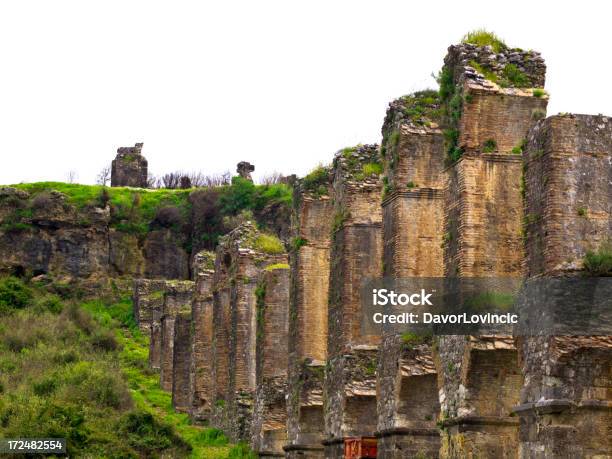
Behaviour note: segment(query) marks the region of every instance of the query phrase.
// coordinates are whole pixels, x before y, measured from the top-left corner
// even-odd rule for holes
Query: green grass
[[[328,190],[329,175],[330,171],[329,167],[321,165],[317,166],[303,178],[302,183],[305,190],[314,193],[319,196],[324,195],[328,193],[327,188]]]
[[[285,252],[284,246],[280,239],[277,236],[269,234],[259,234],[256,238],[254,242],[254,248],[264,253],[273,255],[276,254],[281,254]]]
[[[546,95],[546,91],[544,89],[540,88],[537,88],[533,89],[532,93],[534,97],[539,98],[543,97]]]
[[[489,153],[493,152],[497,150],[497,144],[495,140],[493,139],[488,139],[484,142],[483,147],[483,152],[485,153]]]
[[[172,409],[171,395],[160,389],[159,375],[148,367],[148,339],[141,334],[134,321],[131,301],[126,299],[114,304],[93,300],[78,304],[70,300],[62,301],[39,286],[25,283],[17,278],[0,278],[0,296],[6,307],[0,322],[0,437],[59,437],[68,439],[68,452],[73,457],[111,457],[134,458],[154,457],[201,458],[247,458],[254,457],[245,445],[231,445],[220,430],[192,425],[187,415],[177,413]]]
[[[587,252],[584,258],[584,267],[587,274],[594,277],[612,277],[612,242],[605,242],[595,251],[591,250]]]
[[[462,43],[467,43],[476,45],[480,47],[490,45],[493,49],[494,52],[498,53],[503,50],[507,48],[507,46],[502,39],[498,37],[495,33],[487,31],[486,29],[478,29],[471,31],[464,35],[461,40]]]
[[[266,267],[265,270],[266,271],[272,271],[276,270],[283,269],[285,270],[290,268],[289,264],[285,263],[275,263],[277,264],[272,264]]]

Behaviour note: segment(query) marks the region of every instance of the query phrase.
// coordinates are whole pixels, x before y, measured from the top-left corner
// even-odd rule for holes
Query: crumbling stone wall
[[[530,277],[551,276],[564,277],[583,276],[583,260],[587,250],[595,250],[611,238],[612,218],[610,207],[612,200],[612,119],[604,116],[560,115],[543,120],[531,131],[525,154],[525,192],[527,272]],[[521,364],[525,377],[525,383],[521,392],[521,404],[516,410],[520,418],[520,458],[557,457],[561,458],[586,457],[608,457],[612,448],[610,429],[612,425],[612,338],[608,336],[537,336],[520,339]]]
[[[445,69],[452,77],[446,108],[449,123],[456,133],[450,137],[449,160],[454,161],[449,168],[445,199],[444,267],[445,276],[476,277],[521,276],[523,263],[521,176],[521,152],[528,132],[545,110],[547,103],[546,95],[529,88],[500,85],[495,76],[480,70],[495,68],[491,62],[480,60],[485,53],[468,47],[451,47],[445,61]],[[436,358],[443,430],[441,457],[515,457],[518,443],[518,422],[512,415],[512,406],[517,403],[522,382],[514,340],[509,336],[474,337],[440,337]],[[531,63],[521,68],[528,85],[544,85],[544,65],[537,54],[527,53]]]
[[[215,404],[211,418],[214,425],[222,428],[234,440],[248,440],[250,434],[256,383],[256,292],[258,275],[268,266],[286,262],[286,255],[278,254],[267,254],[258,249],[257,241],[260,234],[252,222],[246,222],[221,239],[218,247],[215,264],[216,269],[214,285],[213,316],[213,325],[216,330],[213,345],[213,365]]]
[[[136,143],[134,147],[120,147],[117,151],[117,157],[112,161],[111,176],[111,187],[117,187],[126,186],[143,188],[147,188],[148,168],[148,163],[142,154],[143,143]]]
[[[189,388],[191,398],[190,403],[190,417],[199,422],[205,422],[209,420],[214,401],[213,386],[212,363],[211,359],[214,329],[213,324],[213,295],[212,288],[214,273],[214,261],[215,253],[203,251],[195,255],[193,265],[195,287],[192,305],[192,314],[191,319],[193,326],[193,331],[191,339],[191,362]]]
[[[287,411],[285,398],[287,391],[288,348],[288,339],[289,273],[289,264],[270,265],[260,276],[256,292],[257,304],[256,369],[256,379],[257,385],[254,406],[253,422],[251,429],[251,447],[261,457],[284,456],[283,448],[287,439]]]
[[[382,205],[383,219],[383,273],[385,277],[398,278],[421,277],[441,277],[443,273],[443,251],[441,243],[443,230],[444,138],[439,126],[440,108],[437,93],[424,91],[395,100],[390,104],[383,128],[383,138],[386,142],[384,165],[387,191]],[[378,357],[377,430],[379,458],[421,457],[437,457],[440,446],[439,433],[435,423],[439,413],[439,407],[435,368],[432,357],[431,338],[388,333],[383,335]],[[418,113],[418,118],[408,118],[405,113]]]
[[[325,402],[324,408],[326,437],[325,444],[325,457],[342,457],[344,448],[344,438],[350,436],[372,436],[376,429],[376,418],[370,414],[376,411],[376,380],[375,371],[379,337],[361,334],[361,292],[362,282],[369,278],[379,277],[381,272],[382,244],[382,215],[380,206],[382,189],[380,154],[377,145],[366,145],[340,151],[334,159],[333,197],[334,201],[334,216],[332,232],[328,310],[328,360],[324,384]]]
[[[324,368],[327,355],[327,306],[329,279],[330,237],[333,213],[333,207],[330,195],[329,170],[324,168],[318,180],[303,179],[294,184],[293,245],[290,255],[289,335],[288,339],[289,355],[287,407],[287,457],[323,457],[323,405],[322,392]]]
[[[189,412],[191,399],[190,392],[191,345],[192,335],[192,326],[191,311],[186,312],[181,312],[176,315],[174,326],[173,348],[172,381],[172,404],[174,409],[178,412]]]
[[[175,333],[175,328],[176,318],[179,313],[190,313],[191,309],[191,300],[195,284],[191,281],[167,281],[164,296],[164,302],[161,319],[160,348],[160,380],[161,388],[172,393],[173,383],[173,377]]]
[[[150,335],[153,323],[159,324],[161,318],[164,300],[164,294],[166,281],[162,280],[138,279],[134,280],[133,299],[133,307],[135,320],[142,332],[146,335]]]

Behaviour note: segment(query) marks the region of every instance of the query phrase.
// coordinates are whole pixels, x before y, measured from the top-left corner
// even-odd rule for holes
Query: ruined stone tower
[[[136,143],[134,147],[120,147],[117,151],[117,157],[112,161],[111,178],[111,187],[120,187],[125,186],[143,188],[147,188],[148,168],[148,163],[146,159],[142,154],[143,143]]]
[[[383,276],[397,279],[416,277],[441,277],[443,272],[442,234],[443,230],[444,138],[440,125],[441,109],[437,91],[422,91],[401,98],[391,103],[382,129],[385,171],[385,190],[383,203]],[[436,421],[439,411],[438,393],[430,337],[407,334],[400,336],[385,332],[379,353],[377,406],[378,416],[377,434],[379,457],[391,458],[413,456],[436,457],[440,446]]]
[[[568,280],[585,278],[583,258],[588,251],[595,251],[610,241],[612,189],[612,119],[604,116],[558,115],[539,122],[529,135],[524,156],[524,178],[526,225],[526,272],[530,281],[537,281],[544,276]],[[520,419],[519,448],[520,458],[527,459],[546,457],[609,457],[612,451],[612,409],[612,336],[527,336],[519,339],[520,359],[524,382],[520,395],[520,405],[515,409]],[[538,306],[544,307],[555,303],[555,295],[548,295]],[[604,317],[598,316],[597,321],[605,321]]]
[[[290,281],[289,332],[288,343],[289,351],[287,411],[287,432],[288,440],[285,449],[287,457],[323,457],[324,422],[323,409],[323,380],[327,349],[327,305],[329,282],[330,246],[333,209],[331,197],[330,170],[326,167],[318,167],[307,176],[294,184],[294,208],[292,226],[293,237],[290,255],[291,277]]]
[[[324,381],[325,457],[339,457],[343,455],[345,437],[371,436],[376,429],[376,417],[371,415],[376,412],[376,367],[379,336],[363,335],[361,328],[361,292],[362,282],[369,278],[378,278],[381,273],[382,243],[382,215],[380,203],[382,189],[380,152],[377,145],[362,145],[352,148],[346,148],[335,155],[333,167],[333,191],[334,213],[332,231],[328,309],[328,361]]]
[[[444,272],[446,277],[518,277],[522,275],[523,247],[521,227],[523,211],[521,192],[522,149],[529,131],[540,117],[544,117],[548,98],[541,89],[544,85],[545,65],[538,53],[506,49],[493,54],[491,47],[462,44],[450,47],[441,76],[441,93],[446,104],[448,157],[447,183],[445,195]],[[511,411],[518,402],[522,379],[513,336],[441,336],[438,343],[437,366],[440,393],[442,433],[441,457],[458,458],[473,456],[506,458],[515,457],[518,443],[518,420]]]

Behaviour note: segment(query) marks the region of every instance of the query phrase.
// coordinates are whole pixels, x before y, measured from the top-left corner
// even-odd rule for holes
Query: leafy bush
[[[191,451],[191,447],[177,435],[169,424],[158,421],[149,413],[141,411],[136,411],[125,414],[119,421],[116,426],[117,431],[120,437],[124,439],[134,449],[148,456],[158,451],[172,448],[181,450],[184,454]]]
[[[166,206],[158,209],[152,223],[152,225],[161,227],[165,228],[169,228],[178,227],[182,222],[183,220],[180,209],[175,206]]]
[[[327,186],[329,179],[329,168],[324,166],[320,164],[304,177],[302,181],[304,188],[309,191],[317,191],[320,186]]]
[[[583,261],[584,261],[584,267],[587,273],[595,277],[612,277],[612,243],[608,242],[604,242],[596,251],[587,251]]]
[[[484,29],[477,29],[472,31],[471,31],[464,35],[461,41],[463,43],[467,43],[476,45],[481,47],[488,45],[492,47],[494,52],[498,53],[503,50],[507,48],[507,45],[495,34]]]
[[[487,139],[484,143],[483,148],[483,152],[485,153],[489,153],[494,152],[497,148],[497,144],[495,140],[493,139]]]
[[[26,286],[24,282],[17,278],[13,277],[7,277],[0,280],[0,314],[8,312],[15,309],[21,309],[27,306],[32,299],[33,294],[30,288]]]

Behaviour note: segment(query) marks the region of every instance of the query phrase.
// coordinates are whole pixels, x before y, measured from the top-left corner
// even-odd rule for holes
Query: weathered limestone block
[[[112,161],[111,176],[111,187],[117,187],[126,186],[143,188],[147,188],[148,168],[148,163],[142,154],[143,143],[136,143],[134,147],[120,147],[117,151],[117,157]]]
[[[256,384],[256,292],[258,275],[268,266],[280,263],[286,263],[286,256],[279,253],[265,253],[260,242],[260,234],[253,223],[246,222],[222,238],[217,249],[215,268],[213,311],[213,321],[215,332],[213,344],[213,368],[215,401],[212,416],[213,423],[224,430],[232,440],[248,440],[250,433]]]
[[[582,260],[587,250],[595,250],[610,238],[610,230],[612,217],[610,187],[612,180],[612,170],[610,166],[612,147],[612,118],[603,116],[571,115],[556,115],[543,120],[531,131],[525,154],[525,178],[527,274],[530,277],[541,274],[547,275],[583,269]]]
[[[316,458],[323,457],[323,447],[321,442],[324,438],[324,427],[322,392],[324,367],[327,354],[327,307],[329,280],[330,235],[333,215],[333,206],[330,197],[329,169],[322,169],[317,180],[313,180],[312,175],[294,184],[293,235],[294,246],[290,254],[291,271],[289,312],[289,382],[287,402],[287,444],[285,448],[287,457],[299,457]]]
[[[565,277],[582,276],[584,254],[589,250],[596,250],[612,236],[612,213],[610,207],[612,200],[612,119],[604,116],[566,115],[551,117],[539,123],[530,134],[525,154],[525,188],[527,271],[530,277],[551,276]],[[521,394],[521,404],[515,409],[520,418],[520,458],[590,458],[609,457],[612,447],[612,336],[539,336],[520,338],[521,360],[525,381]]]
[[[192,324],[191,315],[191,311],[187,312],[180,312],[176,316],[174,327],[173,348],[172,383],[172,405],[177,412],[188,412],[190,408],[191,397],[190,392],[191,347],[192,334],[191,331]]]
[[[287,411],[285,398],[287,391],[288,348],[289,264],[270,265],[261,275],[256,292],[257,302],[256,368],[256,378],[257,386],[254,405],[253,422],[251,428],[251,448],[261,457],[284,457],[283,447],[287,440],[286,430],[287,418]]]
[[[193,325],[190,378],[190,417],[196,421],[204,422],[209,420],[213,402],[212,360],[213,324],[213,296],[212,287],[214,272],[214,253],[203,251],[194,256],[193,269],[195,288],[192,306],[192,321]]]
[[[164,301],[164,294],[166,281],[162,280],[136,279],[134,282],[133,295],[134,315],[136,322],[143,333],[147,335],[151,335],[151,329],[154,323],[160,323]]]
[[[167,281],[164,296],[164,303],[162,311],[160,342],[161,340],[160,357],[160,380],[161,388],[169,392],[172,391],[174,357],[174,332],[176,320],[176,316],[180,313],[190,313],[192,297],[194,289],[194,282],[190,281]]]
[[[541,92],[545,82],[545,64],[539,53],[531,51],[525,52],[513,51],[519,54],[523,60],[517,67],[520,72],[520,79],[508,80],[503,77],[503,68],[509,65],[515,65],[506,58],[506,63],[492,62],[486,48],[467,44],[450,46],[444,61],[445,70],[452,80],[454,94],[448,96],[448,101],[450,124],[458,129],[458,140],[456,146],[465,152],[481,151],[485,149],[491,152],[510,153],[514,147],[520,148],[529,130],[537,120],[544,117],[549,96]]]
[[[376,370],[376,359],[380,337],[361,334],[361,289],[363,280],[380,277],[382,253],[382,216],[380,203],[382,188],[380,156],[376,145],[367,145],[340,151],[334,159],[334,221],[330,257],[330,271],[328,313],[328,360],[324,384],[325,450],[325,457],[343,457],[345,437],[373,436],[376,429]]]
[[[387,147],[384,160],[387,191],[383,205],[383,275],[390,278],[437,277],[443,276],[443,202],[444,136],[438,127],[440,107],[437,92],[423,91],[399,99],[391,103],[383,127],[383,138]],[[437,457],[440,446],[440,436],[435,423],[440,413],[435,369],[432,357],[431,338],[385,333],[378,354],[377,431],[378,442],[377,453],[379,458],[421,457]],[[410,118],[406,113],[417,113]]]
[[[144,275],[145,260],[136,235],[130,234],[111,229],[109,231],[109,259],[111,274],[113,277],[122,276],[132,276],[136,277]]]

